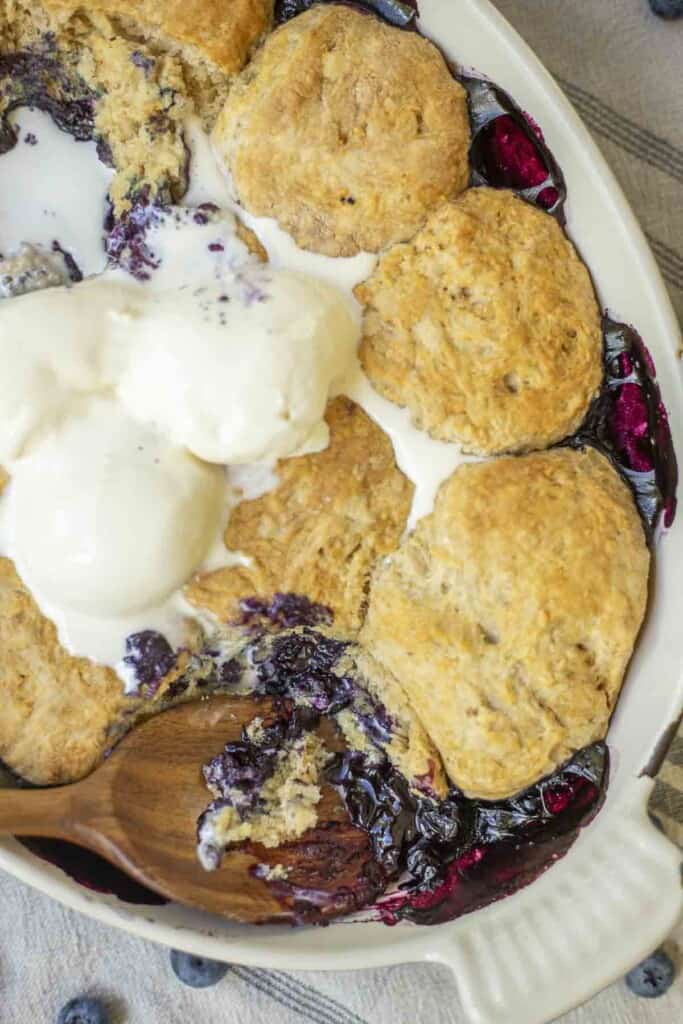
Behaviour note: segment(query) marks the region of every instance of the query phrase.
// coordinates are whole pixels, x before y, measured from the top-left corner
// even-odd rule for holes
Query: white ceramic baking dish
[[[683,706],[681,603],[679,596],[683,571],[683,511],[660,544],[648,618],[609,734],[614,769],[605,807],[562,861],[531,886],[497,904],[449,924],[433,927],[335,924],[325,930],[238,926],[178,907],[136,907],[88,892],[11,840],[0,843],[0,867],[78,911],[152,940],[215,958],[256,966],[301,969],[360,968],[423,960],[437,961],[453,969],[466,1015],[479,1024],[544,1024],[609,984],[665,938],[682,912],[680,853],[650,824],[646,810],[652,779]],[[476,68],[504,87],[538,121],[566,176],[569,191],[568,228],[592,270],[604,307],[638,328],[653,354],[679,457],[683,452],[683,393],[677,353],[681,340],[673,311],[648,245],[614,178],[577,115],[544,68],[488,0],[421,0],[421,28],[457,62]]]

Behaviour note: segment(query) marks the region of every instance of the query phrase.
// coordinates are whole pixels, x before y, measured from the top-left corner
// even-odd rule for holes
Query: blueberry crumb
[[[163,635],[156,631],[150,630],[144,630],[137,633],[129,635],[126,640],[126,652],[123,661],[134,673],[138,683],[148,688],[147,696],[151,696],[161,680],[174,666],[176,662],[176,653]]]
[[[222,979],[229,970],[229,965],[221,962],[196,956],[175,949],[170,952],[171,967],[178,979],[184,984],[194,988],[201,988],[213,986]]]
[[[104,1004],[98,999],[81,997],[69,1001],[60,1011],[57,1018],[57,1024],[110,1024],[110,1016]]]
[[[639,964],[626,974],[625,978],[627,986],[634,995],[644,998],[657,998],[665,994],[672,985],[675,974],[674,964],[670,956],[662,950],[658,950]]]

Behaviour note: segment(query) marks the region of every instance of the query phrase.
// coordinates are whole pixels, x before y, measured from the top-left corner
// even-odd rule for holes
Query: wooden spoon
[[[199,864],[196,853],[196,822],[211,798],[200,770],[204,763],[222,750],[226,742],[238,740],[243,726],[257,715],[266,716],[274,702],[246,697],[219,697],[182,705],[151,718],[127,735],[106,761],[82,782],[48,789],[0,789],[0,834],[65,839],[99,854],[149,888],[172,900],[244,922],[287,921],[319,921],[356,908],[372,900],[381,889],[367,834],[352,826],[338,794],[329,786],[323,787],[316,827],[294,841],[270,850],[253,844],[228,851],[219,870],[207,872]],[[287,880],[268,881],[253,872],[258,865],[287,867]],[[339,749],[340,741],[330,723],[322,722],[321,733],[329,747]]]

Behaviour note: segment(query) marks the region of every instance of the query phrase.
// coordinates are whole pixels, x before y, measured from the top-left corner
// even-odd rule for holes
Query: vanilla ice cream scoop
[[[4,534],[20,575],[41,605],[57,606],[97,617],[127,615],[160,603],[185,582],[202,561],[220,529],[225,497],[225,472],[219,467],[200,462],[194,456],[128,419],[113,401],[95,398],[78,417],[69,418],[42,443],[14,464],[12,476],[4,501]]]
[[[7,465],[68,412],[72,401],[93,394],[115,394],[133,420],[153,424],[160,433],[205,461],[228,464],[270,461],[293,454],[320,425],[332,386],[352,364],[360,330],[345,297],[327,283],[300,273],[248,265],[205,284],[156,291],[110,273],[71,288],[59,287],[21,297],[0,306],[0,465]]]
[[[346,298],[329,284],[299,273],[251,266],[225,281],[146,296],[144,315],[129,325],[135,351],[118,381],[117,396],[132,417],[152,421],[159,430],[206,461],[233,464],[272,460],[293,454],[321,423],[332,386],[352,364],[358,340],[358,326]]]
[[[110,337],[111,319],[124,311],[137,289],[111,282],[104,288],[100,282],[91,280],[74,287],[57,287],[22,296],[0,303],[0,465],[6,466],[24,450],[26,445],[51,428],[54,422],[66,413],[71,402],[81,397],[106,391],[111,385],[113,369],[108,362],[113,354],[112,346],[103,342]]]

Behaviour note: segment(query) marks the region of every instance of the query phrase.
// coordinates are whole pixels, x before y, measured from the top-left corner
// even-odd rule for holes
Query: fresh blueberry
[[[628,987],[635,995],[646,998],[656,998],[662,996],[670,987],[673,981],[675,973],[674,965],[668,954],[660,950],[647,958],[629,972],[626,976],[626,983]]]
[[[229,969],[229,965],[221,962],[203,958],[174,949],[170,955],[172,969],[181,982],[193,988],[202,988],[212,986],[221,980]]]
[[[683,0],[649,0],[652,11],[660,17],[668,19],[675,19],[683,17]]]
[[[110,1024],[110,1017],[103,1003],[99,999],[81,997],[71,1000],[60,1010],[57,1020],[57,1024]]]

